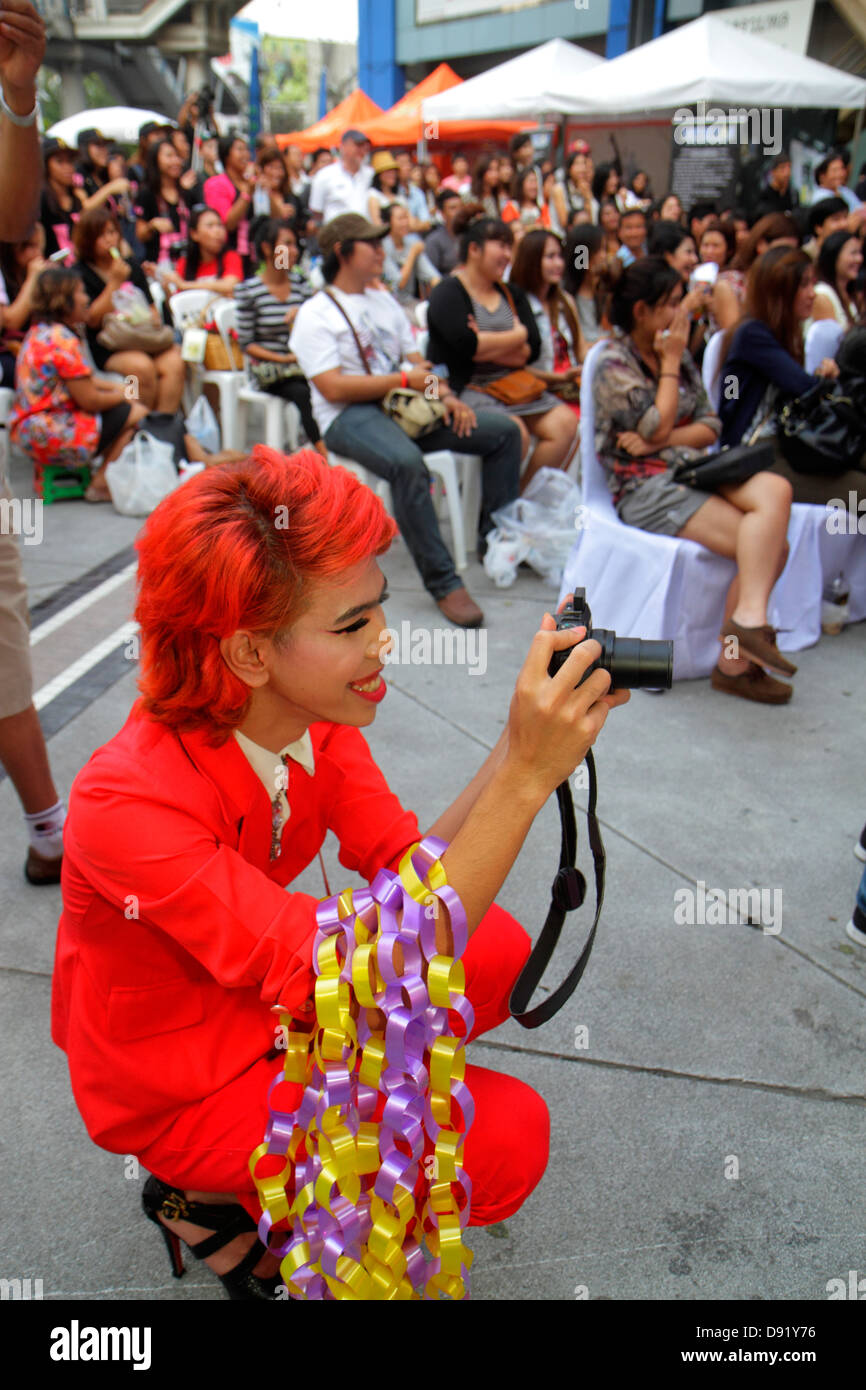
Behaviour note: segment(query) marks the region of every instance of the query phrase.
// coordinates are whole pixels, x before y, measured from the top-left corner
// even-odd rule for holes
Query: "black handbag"
[[[735,445],[691,462],[679,464],[673,471],[673,480],[697,490],[713,492],[724,486],[743,482],[757,473],[771,469],[775,459],[775,452],[771,441],[761,441],[756,443]]]
[[[777,437],[782,454],[793,470],[799,473],[834,477],[859,466],[866,446],[866,417],[864,413],[863,384],[861,380],[849,384],[848,389],[837,381],[821,381],[784,406],[779,417]],[[851,386],[862,388],[856,392],[851,390]]]

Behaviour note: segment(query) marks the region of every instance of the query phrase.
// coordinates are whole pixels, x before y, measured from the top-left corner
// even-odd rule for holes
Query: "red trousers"
[[[159,1179],[181,1189],[234,1194],[256,1220],[262,1214],[248,1165],[251,1152],[263,1140],[267,1119],[267,1087],[279,1068],[279,1060],[267,1056],[227,1087],[184,1112],[160,1138],[138,1155],[142,1164]],[[501,1222],[515,1213],[538,1183],[547,1165],[550,1117],[544,1100],[519,1079],[468,1064],[465,1079],[475,1101],[475,1119],[465,1142],[465,1169],[472,1181],[471,1225],[480,1226]],[[528,955],[531,941],[525,931],[507,912],[493,904],[470,940],[463,958],[466,975],[466,992],[476,1014],[471,1039],[498,1026],[508,1018],[508,1000],[513,984]]]

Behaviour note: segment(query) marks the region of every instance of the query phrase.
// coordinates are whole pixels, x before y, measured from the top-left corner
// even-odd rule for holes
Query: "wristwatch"
[[[38,98],[35,99],[34,106],[31,112],[25,116],[18,115],[9,106],[0,87],[0,109],[9,121],[14,125],[21,128],[25,128],[35,124],[40,111]]]

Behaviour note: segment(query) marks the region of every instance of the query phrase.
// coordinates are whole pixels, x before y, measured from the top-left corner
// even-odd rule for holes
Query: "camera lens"
[[[617,636],[612,630],[594,629],[591,636],[602,644],[602,654],[597,665],[611,673],[611,689],[660,688],[672,688],[672,674],[673,643],[669,641],[647,640]]]

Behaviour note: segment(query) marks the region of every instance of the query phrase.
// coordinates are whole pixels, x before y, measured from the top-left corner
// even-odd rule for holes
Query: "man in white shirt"
[[[484,618],[457,574],[452,557],[442,539],[430,492],[430,475],[424,463],[424,453],[444,449],[483,457],[481,538],[493,527],[491,513],[518,496],[521,445],[518,425],[501,411],[475,412],[463,405],[416,351],[406,315],[388,291],[372,288],[383,270],[386,227],[376,227],[358,214],[344,214],[322,228],[318,237],[326,288],[302,305],[295,320],[289,344],[311,386],[313,410],[328,448],[363,465],[391,485],[396,519],[426,587],[447,619],[463,627],[478,627]],[[420,391],[444,404],[447,422],[416,441],[382,411],[381,402],[390,390],[402,387]]]
[[[838,197],[843,199],[852,214],[857,214],[856,218],[852,220],[854,228],[864,220],[863,204],[846,184],[847,169],[844,158],[838,152],[831,152],[814,168],[815,186],[811,200],[813,205],[825,197]]]
[[[366,203],[372,176],[372,169],[363,163],[363,158],[367,143],[366,137],[358,130],[350,129],[342,135],[339,159],[319,170],[312,180],[309,196],[309,210],[317,222],[326,223],[343,213],[356,212],[363,215],[366,211]]]

